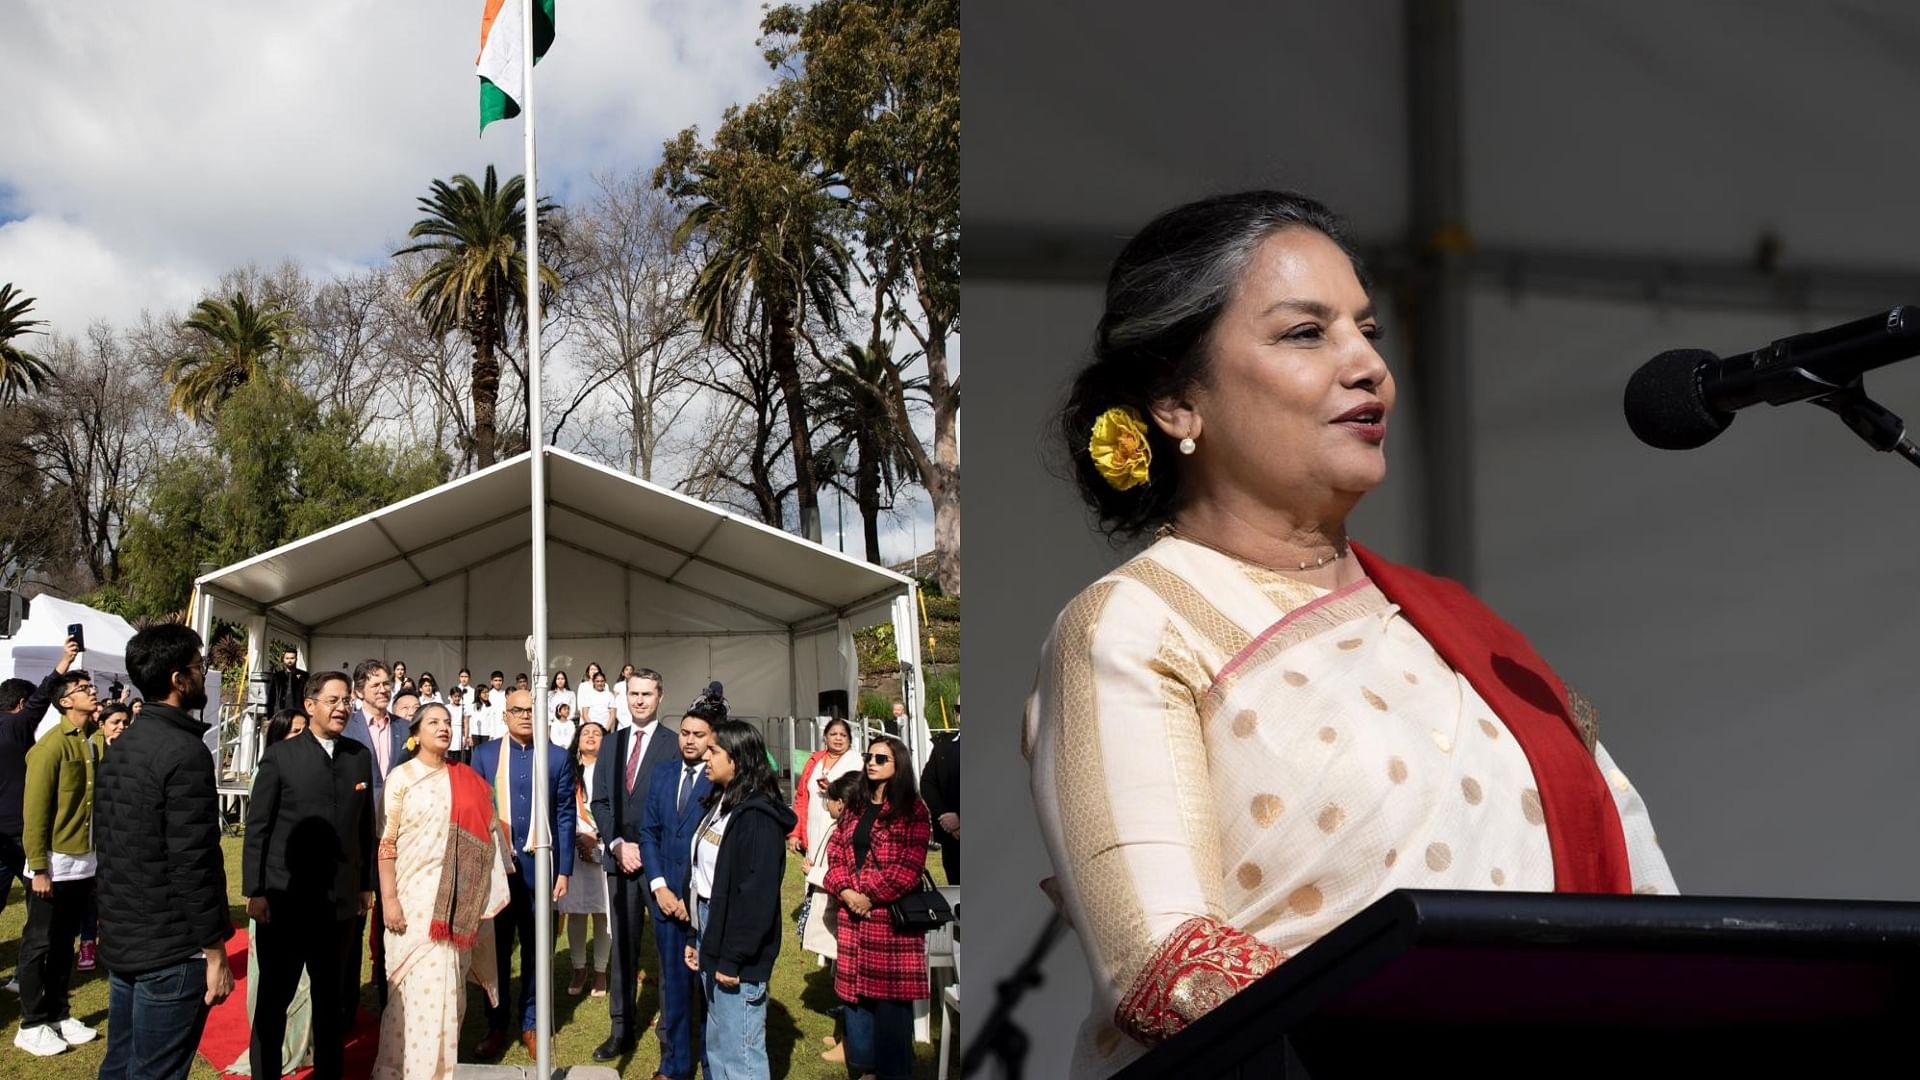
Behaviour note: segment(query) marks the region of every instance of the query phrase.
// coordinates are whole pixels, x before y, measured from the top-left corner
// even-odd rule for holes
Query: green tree
[[[909,436],[907,444],[934,505],[937,578],[949,595],[960,594],[960,477],[958,439],[960,380],[950,364],[949,343],[959,330],[960,40],[958,0],[823,0],[810,6],[786,5],[770,10],[762,24],[769,63],[789,72],[799,114],[792,134],[821,165],[824,181],[845,192],[849,227],[873,268],[868,284],[912,335],[926,364],[925,392],[933,410],[933,440],[929,448],[912,436],[908,383],[896,366],[872,386],[887,400],[895,429]]]
[[[867,561],[881,564],[878,523],[881,510],[887,506],[902,480],[915,475],[909,444],[913,441],[910,431],[904,436],[894,425],[887,400],[874,388],[885,384],[886,370],[894,365],[890,341],[876,339],[865,345],[847,342],[840,357],[828,362],[822,379],[814,385],[816,419],[840,433],[829,452],[839,458],[849,447],[853,452],[854,495],[862,518]]]
[[[272,379],[272,366],[291,354],[298,329],[293,313],[273,300],[255,304],[245,293],[236,291],[230,301],[222,298],[203,298],[183,325],[193,343],[169,362],[163,378],[172,385],[168,400],[169,407],[196,422],[212,421],[225,401],[242,386]]]
[[[471,390],[473,414],[472,459],[479,469],[493,465],[497,442],[496,417],[501,371],[499,354],[511,326],[524,333],[527,316],[525,230],[525,179],[518,175],[500,185],[493,166],[488,166],[482,184],[463,174],[432,183],[429,195],[418,200],[425,215],[409,229],[409,238],[422,241],[395,252],[396,256],[422,251],[435,257],[406,294],[432,331],[443,336],[457,331],[468,335],[473,351]],[[542,304],[547,304],[560,279],[544,262],[540,269]],[[537,213],[544,230],[554,205],[543,199]]]
[[[103,601],[129,617],[162,617],[183,610],[201,564],[230,564],[380,508],[445,481],[452,465],[445,455],[423,446],[398,450],[356,440],[357,420],[343,409],[325,413],[300,390],[260,382],[237,389],[215,418],[212,444],[206,451],[174,457],[156,479],[146,506],[132,516],[121,551],[121,575]]]
[[[26,318],[36,300],[20,295],[11,282],[0,286],[0,404],[12,404],[22,393],[39,391],[44,388],[51,375],[50,369],[44,361],[20,347],[14,340],[30,333],[45,333],[33,328],[45,325],[44,320]]]
[[[797,101],[787,89],[778,86],[748,106],[728,108],[710,146],[700,146],[696,129],[688,128],[666,146],[654,183],[691,206],[677,236],[681,243],[702,232],[711,244],[691,291],[690,310],[702,323],[704,339],[711,343],[732,336],[738,321],[760,324],[784,406],[794,464],[801,534],[819,540],[818,487],[807,420],[806,386],[800,371],[798,339],[810,315],[831,329],[836,324],[837,296],[844,290],[847,253],[837,236],[837,204],[812,155],[793,134]]]

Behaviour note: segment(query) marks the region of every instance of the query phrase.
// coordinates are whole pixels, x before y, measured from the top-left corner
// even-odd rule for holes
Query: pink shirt
[[[368,715],[367,720],[380,776],[384,776],[389,772],[389,759],[391,752],[391,741],[388,733],[392,715],[388,714],[378,718]]]

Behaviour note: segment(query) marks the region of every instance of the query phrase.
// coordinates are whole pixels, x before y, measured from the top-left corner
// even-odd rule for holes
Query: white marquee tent
[[[857,704],[857,672],[851,634],[863,626],[905,619],[917,637],[913,580],[563,451],[547,449],[550,656],[574,678],[593,660],[613,673],[627,660],[663,673],[668,711],[691,701],[710,679],[722,681],[733,713],[751,718],[816,716],[821,691],[847,690]],[[368,656],[405,660],[413,676],[430,671],[446,687],[464,665],[482,682],[490,671],[525,672],[530,615],[530,453],[522,455],[196,580],[193,621],[204,636],[216,618],[249,628],[251,670],[261,670],[268,642],[293,643],[310,670],[347,669]],[[915,726],[925,747],[924,722]]]

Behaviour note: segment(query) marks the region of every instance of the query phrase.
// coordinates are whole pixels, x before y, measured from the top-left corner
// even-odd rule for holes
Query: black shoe
[[[609,1062],[631,1053],[636,1049],[637,1040],[631,1041],[623,1040],[616,1036],[610,1036],[606,1041],[593,1051],[592,1056],[596,1062]]]

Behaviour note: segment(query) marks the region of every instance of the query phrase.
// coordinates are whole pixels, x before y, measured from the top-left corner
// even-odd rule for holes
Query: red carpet
[[[237,928],[234,937],[228,941],[228,960],[236,979],[234,992],[210,1012],[198,1052],[214,1069],[224,1069],[245,1055],[250,1043],[250,1029],[247,1011],[247,969],[249,938],[245,928]],[[349,1077],[365,1077],[370,1075],[377,1054],[379,1021],[375,1014],[362,1008],[345,1049],[345,1074]],[[312,1075],[312,1070],[304,1068],[287,1075],[303,1079]]]

